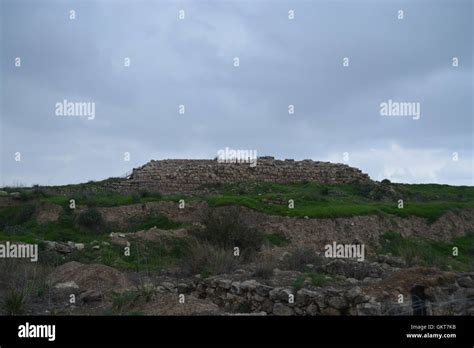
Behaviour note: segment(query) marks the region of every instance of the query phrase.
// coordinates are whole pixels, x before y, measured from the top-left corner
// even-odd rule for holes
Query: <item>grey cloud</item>
[[[284,158],[337,159],[344,152],[369,155],[353,163],[374,177],[385,174],[393,161],[383,156],[370,156],[372,147],[391,154],[393,143],[401,146],[396,155],[427,156],[431,162],[456,150],[463,154],[463,160],[472,163],[472,2],[459,0],[386,2],[368,1],[242,1],[170,2],[121,1],[7,1],[2,1],[2,150],[2,185],[16,182],[53,184],[84,181],[122,174],[150,159],[214,157],[218,149],[225,147],[257,149],[258,153]],[[97,112],[96,120],[60,119],[54,116],[54,104],[64,99],[96,102]],[[379,104],[388,99],[422,102],[421,120],[385,119],[379,115]],[[443,183],[472,184],[472,165],[453,168],[433,165],[432,179]],[[421,170],[407,170],[417,165],[417,161],[398,162],[397,181],[424,182],[427,174]],[[13,161],[13,153],[20,149],[25,156],[21,166]],[[406,17],[402,22],[395,19],[398,8],[404,8]],[[15,56],[22,56],[23,66],[18,70],[12,63]],[[453,69],[450,64],[452,56],[460,57],[461,66]],[[296,10],[296,19],[290,22],[286,16],[289,8]],[[77,19],[71,22],[67,17],[70,8],[76,9]],[[186,19],[180,22],[177,17],[179,8],[186,9]],[[132,162],[122,162],[124,151],[132,152]],[[231,65],[234,56],[240,57],[241,65],[237,70]],[[131,57],[131,68],[123,68],[123,57]],[[286,112],[289,104],[295,104],[296,114],[291,116]],[[178,115],[178,104],[186,105],[186,115]],[[341,65],[344,56],[350,57],[350,68]]]

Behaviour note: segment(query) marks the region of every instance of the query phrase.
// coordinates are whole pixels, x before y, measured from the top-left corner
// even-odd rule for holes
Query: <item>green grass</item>
[[[40,224],[36,221],[33,215],[35,210],[35,206],[33,202],[26,202],[21,205],[4,208],[0,210],[0,240],[5,241],[17,241],[29,243],[35,243],[45,240],[65,242],[70,241],[88,243],[96,240],[105,241],[111,231],[118,231],[123,230],[117,226],[113,226],[105,222],[98,214],[91,224],[84,224],[82,219],[83,215],[90,211],[95,211],[99,214],[94,207],[79,214],[75,214],[72,210],[63,206],[63,211],[61,212],[57,221]],[[183,225],[174,221],[170,220],[164,216],[156,214],[143,217],[135,217],[131,219],[126,227],[124,232],[133,232],[150,228],[155,226],[161,229],[173,229],[182,227]],[[99,216],[100,224],[96,221]]]
[[[405,217],[416,216],[424,218],[431,224],[448,211],[458,212],[466,208],[474,208],[474,187],[427,184],[419,185],[396,184],[384,185],[376,185],[372,183],[362,183],[327,185],[311,182],[305,182],[289,184],[277,184],[265,182],[214,185],[215,194],[207,197],[162,196],[156,193],[142,192],[131,195],[122,195],[108,191],[99,190],[95,193],[90,193],[91,185],[99,187],[101,183],[90,183],[70,186],[78,191],[73,195],[78,206],[97,207],[108,207],[165,200],[176,202],[180,199],[190,200],[205,199],[211,207],[230,205],[240,205],[268,214],[302,218],[306,216],[313,218],[326,218],[349,217],[361,215],[385,215]],[[113,231],[124,230],[117,226],[104,225],[97,232],[78,225],[77,217],[68,208],[70,197],[59,195],[49,195],[39,187],[28,189],[18,189],[21,193],[21,204],[0,209],[0,240],[13,240],[31,243],[43,240],[90,242],[94,240],[106,240],[108,232]],[[154,227],[165,229],[181,228],[182,225],[159,215],[131,219],[124,231],[136,231]],[[39,225],[34,219],[36,200],[46,201],[61,205],[64,209],[57,221]],[[288,243],[282,235],[268,235],[264,237],[268,243],[275,246],[283,246]],[[398,209],[398,199],[404,199],[404,209]],[[291,199],[295,201],[295,209],[290,209],[287,202]],[[110,181],[119,180],[111,177]]]
[[[454,186],[434,184],[392,184],[400,191],[402,191],[405,197],[415,200],[450,201],[474,201],[474,188],[470,186]]]
[[[183,224],[170,220],[166,216],[162,215],[153,214],[142,218],[144,217],[139,217],[133,218],[129,220],[129,225],[126,230],[129,232],[133,232],[153,228],[151,227],[156,227],[160,229],[175,229],[183,227]]]
[[[136,302],[139,299],[140,295],[137,291],[126,291],[122,293],[112,293],[112,308],[115,314],[124,315],[127,311],[127,310],[131,308]]]
[[[71,199],[75,200],[77,206],[100,207],[109,207],[136,204],[142,204],[150,202],[165,201],[172,201],[177,202],[181,199],[192,200],[192,198],[181,195],[163,195],[157,192],[142,191],[131,194],[121,194],[103,187],[103,183],[108,183],[123,180],[119,178],[110,178],[106,180],[97,182],[92,181],[87,183],[72,185],[66,185],[60,188],[70,193],[66,194],[51,194],[54,188],[40,187],[36,186],[31,188],[3,188],[8,192],[19,191],[21,201],[28,201],[39,200],[60,205],[65,207],[69,205]]]
[[[309,273],[304,273],[298,276],[295,280],[293,284],[293,289],[298,290],[302,288],[305,281],[307,279],[310,281],[313,286],[317,286],[318,287],[322,286],[326,284],[332,280],[332,278],[326,275],[318,273],[311,272]]]
[[[213,195],[207,199],[210,206],[240,205],[268,214],[295,217],[327,218],[348,217],[363,215],[370,215],[389,214],[402,217],[417,216],[427,219],[430,224],[448,211],[467,208],[474,208],[474,187],[455,187],[444,185],[415,185],[391,184],[391,190],[383,191],[380,186],[369,184],[351,184],[325,185],[311,182],[309,183],[297,183],[284,185],[269,183],[258,183],[222,185],[218,194]],[[403,209],[398,209],[398,199],[404,199],[404,205]],[[290,199],[294,200],[295,207],[291,210],[287,204]]]
[[[78,193],[69,196],[57,195],[41,198],[45,201],[63,206],[69,205],[70,200],[74,199],[77,206],[100,207],[110,207],[127,205],[138,204],[142,204],[150,202],[169,201],[177,202],[181,199],[189,200],[190,199],[180,195],[168,195],[164,196],[160,194],[147,194],[143,196],[138,194],[132,195],[124,195],[116,193],[108,193],[82,194]]]
[[[456,238],[449,242],[441,241],[437,241],[416,237],[403,237],[399,234],[390,232],[385,234],[381,239],[381,245],[377,253],[380,254],[390,254],[402,257],[410,267],[417,265],[438,267],[444,270],[467,271],[474,271],[474,234],[470,234]],[[458,247],[458,256],[453,256],[453,247]]]
[[[8,226],[18,225],[26,222],[32,219],[33,215],[35,212],[35,205],[30,203],[23,203],[25,204],[14,206],[6,207],[0,210],[0,230]]]
[[[280,247],[290,244],[290,240],[288,239],[283,235],[279,233],[274,233],[272,234],[268,234],[264,235],[264,238],[270,245]]]
[[[60,260],[53,260],[49,263],[75,261],[83,263],[101,263],[115,268],[140,272],[158,271],[177,264],[178,261],[184,257],[187,246],[187,241],[181,238],[164,237],[156,241],[145,241],[138,239],[132,239],[130,245],[130,256],[125,255],[125,247],[113,244],[107,245],[99,244],[100,249],[92,249],[93,245],[88,245],[82,250],[73,252]]]

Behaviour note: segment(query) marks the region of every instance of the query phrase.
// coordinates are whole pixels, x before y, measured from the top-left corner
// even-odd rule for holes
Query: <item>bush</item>
[[[190,275],[200,274],[206,276],[232,272],[237,267],[238,263],[237,257],[233,255],[233,251],[230,249],[227,250],[222,248],[216,247],[207,243],[202,243],[195,241],[189,244],[186,257],[181,260],[181,265],[183,273]]]
[[[25,301],[25,292],[15,289],[11,289],[8,293],[3,301],[1,306],[3,311],[6,315],[19,315],[23,313]]]
[[[5,226],[3,230],[3,231],[6,235],[13,236],[27,235],[30,231],[29,229],[23,226],[19,225],[15,225],[13,226]]]
[[[1,260],[0,265],[0,312],[4,312],[11,315],[21,314],[28,302],[34,295],[39,296],[44,295],[47,291],[49,287],[48,276],[51,272],[52,268],[43,264],[43,260],[40,256],[39,262],[30,262],[30,260],[10,259]]]
[[[81,226],[92,230],[96,230],[99,228],[103,227],[104,223],[104,221],[100,212],[95,208],[88,208],[87,210],[79,214],[79,215],[77,219],[77,223]]]
[[[65,227],[74,227],[74,221],[75,216],[71,213],[73,211],[68,208],[67,209],[69,210],[63,209],[60,213],[57,221],[60,226]]]
[[[254,272],[253,271],[253,276],[259,278],[264,279],[268,279],[272,277],[273,275],[273,270],[278,267],[277,266],[277,262],[275,260],[267,258],[258,263]]]
[[[33,216],[36,210],[36,208],[34,204],[24,204],[20,208],[16,217],[16,224],[21,224],[30,220]]]
[[[112,307],[115,313],[122,314],[123,314],[132,307],[139,297],[139,293],[134,291],[125,291],[121,293],[112,292]]]
[[[307,264],[311,264],[317,266],[322,264],[322,258],[318,255],[312,250],[307,248],[299,248],[292,251],[289,256],[284,259],[283,267],[289,270],[294,270],[299,271],[304,269]]]
[[[150,196],[150,192],[144,189],[142,189],[141,191],[140,189],[139,195],[141,198],[145,198]]]
[[[244,223],[239,214],[238,207],[228,207],[224,210],[220,209],[214,210],[209,210],[205,217],[203,223],[206,227],[194,229],[191,233],[199,240],[215,246],[219,248],[232,249],[239,246],[241,256],[249,256],[260,250],[264,241],[264,234],[256,229],[251,227]]]

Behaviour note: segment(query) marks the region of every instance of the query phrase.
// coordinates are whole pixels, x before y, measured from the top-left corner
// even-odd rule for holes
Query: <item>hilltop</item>
[[[0,196],[0,241],[38,244],[40,251],[38,264],[1,262],[0,296],[3,312],[41,314],[46,310],[61,314],[200,314],[253,313],[283,315],[386,315],[415,313],[418,305],[411,300],[411,290],[420,285],[430,314],[467,314],[474,310],[469,298],[474,286],[474,188],[465,186],[395,184],[388,181],[375,182],[357,169],[342,165],[308,161],[278,161],[268,158],[259,161],[255,169],[241,163],[231,164],[244,173],[258,172],[250,177],[228,176],[226,164],[202,160],[177,160],[153,161],[137,169],[127,178],[113,178],[98,182],[54,187],[4,188]],[[324,256],[325,245],[364,245],[365,255],[362,262],[352,259],[332,259]],[[78,295],[78,304],[70,305],[66,299],[71,292]],[[401,292],[406,300],[402,305],[392,302]],[[185,294],[188,306],[178,306],[179,296]],[[182,190],[175,190],[173,180],[181,180]],[[324,176],[333,171],[340,173],[333,178]],[[288,303],[289,294],[295,297],[296,303]],[[138,183],[139,190],[129,189]],[[195,170],[201,173],[194,180]],[[290,175],[299,175],[295,182]],[[151,173],[161,173],[151,179]]]

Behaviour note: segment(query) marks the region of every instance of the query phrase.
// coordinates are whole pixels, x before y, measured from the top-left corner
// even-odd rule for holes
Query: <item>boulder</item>
[[[62,265],[56,268],[48,277],[48,281],[53,287],[57,286],[61,287],[74,285],[78,286],[81,298],[86,301],[91,301],[103,298],[111,294],[111,292],[118,291],[134,286],[121,272],[111,267],[99,264],[84,264],[73,261]]]

